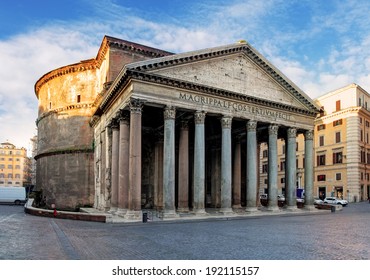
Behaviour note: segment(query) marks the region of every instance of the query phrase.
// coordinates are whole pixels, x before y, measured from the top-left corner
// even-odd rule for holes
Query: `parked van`
[[[11,203],[13,204],[20,205],[21,203],[25,203],[26,199],[26,192],[24,187],[0,187],[0,203]]]

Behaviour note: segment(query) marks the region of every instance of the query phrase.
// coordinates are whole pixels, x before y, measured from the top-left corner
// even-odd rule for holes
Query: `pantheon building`
[[[296,137],[302,133],[305,138],[305,167],[304,171],[305,205],[307,209],[313,208],[313,139],[314,121],[319,111],[318,106],[300,89],[247,42],[241,41],[234,44],[177,54],[106,36],[95,58],[59,68],[47,73],[36,82],[35,91],[39,100],[37,174],[38,188],[43,190],[47,202],[66,209],[89,206],[121,216],[128,220],[141,219],[142,209],[156,209],[162,213],[163,218],[179,217],[182,212],[200,216],[209,215],[210,210],[227,215],[242,211],[248,214],[259,210],[259,180],[260,168],[259,155],[261,143],[268,143],[268,211],[278,211],[277,140],[285,139],[286,159],[285,194],[287,210],[296,208]]]

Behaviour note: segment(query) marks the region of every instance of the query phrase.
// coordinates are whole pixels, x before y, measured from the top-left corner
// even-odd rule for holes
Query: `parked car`
[[[341,199],[334,197],[327,197],[324,199],[324,203],[327,204],[336,204],[340,205],[345,206],[349,203],[347,202],[349,201]]]
[[[318,198],[319,197],[314,197],[314,205],[322,204],[323,202],[324,201]]]

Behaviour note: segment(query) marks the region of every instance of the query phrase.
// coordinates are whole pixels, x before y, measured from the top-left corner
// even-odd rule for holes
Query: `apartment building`
[[[0,143],[0,186],[20,186],[20,187],[24,185],[25,175],[25,171],[27,171],[27,150],[24,148],[16,148],[12,143],[6,142]]]

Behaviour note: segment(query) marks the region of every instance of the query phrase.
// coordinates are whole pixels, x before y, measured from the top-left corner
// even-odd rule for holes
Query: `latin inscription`
[[[223,108],[228,110],[232,109],[237,112],[246,112],[247,114],[251,114],[257,116],[261,116],[276,119],[290,120],[291,115],[283,112],[274,111],[269,109],[257,107],[258,106],[253,106],[241,103],[224,100],[217,98],[183,93],[179,93],[179,99],[199,104],[213,106],[211,107]]]

